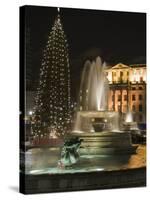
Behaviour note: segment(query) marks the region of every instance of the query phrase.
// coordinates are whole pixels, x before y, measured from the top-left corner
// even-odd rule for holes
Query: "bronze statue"
[[[59,162],[59,165],[65,167],[70,166],[74,164],[78,161],[80,155],[79,154],[79,148],[81,144],[82,140],[77,137],[73,138],[66,140],[62,149],[61,154],[61,158]]]

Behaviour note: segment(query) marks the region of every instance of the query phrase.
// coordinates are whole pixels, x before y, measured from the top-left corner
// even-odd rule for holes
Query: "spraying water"
[[[82,74],[79,93],[78,108],[76,115],[76,118],[74,126],[73,131],[78,132],[78,133],[83,131],[90,132],[94,132],[93,127],[93,123],[96,118],[98,118],[103,121],[104,120],[105,121],[101,123],[107,123],[107,126],[110,122],[113,130],[118,130],[118,117],[117,113],[112,112],[108,110],[108,99],[109,85],[108,81],[106,77],[105,70],[106,66],[105,61],[103,64],[100,57],[96,57],[95,61],[90,62],[89,60],[86,61],[84,65]]]
[[[82,75],[81,80],[79,96],[79,106],[80,110],[85,111],[96,111],[107,110],[108,104],[108,92],[109,88],[105,73],[105,68],[106,64],[104,63],[102,63],[102,61],[100,57],[97,57],[96,60],[91,63],[90,61],[86,61],[84,66]]]
[[[132,112],[128,111],[126,115],[125,122],[130,123],[128,122],[133,122],[133,117]]]

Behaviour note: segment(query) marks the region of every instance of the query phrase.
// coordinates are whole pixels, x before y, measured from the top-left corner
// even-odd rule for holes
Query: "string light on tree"
[[[39,136],[46,135],[50,137],[54,137],[54,134],[58,136],[63,136],[67,131],[70,124],[70,118],[71,120],[70,111],[70,104],[71,100],[70,93],[70,72],[69,63],[68,46],[65,34],[61,23],[60,16],[60,10],[58,7],[58,13],[51,31],[49,35],[46,47],[43,52],[43,57],[40,72],[40,77],[39,86],[37,90],[37,95],[35,101],[34,116],[32,124],[33,124],[33,136],[37,135]]]

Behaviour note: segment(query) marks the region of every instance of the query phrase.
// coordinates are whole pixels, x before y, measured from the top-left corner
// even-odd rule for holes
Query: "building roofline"
[[[137,67],[141,68],[139,67],[145,67],[146,69],[146,64],[134,64],[126,65],[122,63],[119,63],[113,66],[107,66],[109,67],[105,70],[115,69],[113,70],[117,69],[121,69],[134,68],[139,68]],[[119,65],[120,65],[120,66],[119,67]]]

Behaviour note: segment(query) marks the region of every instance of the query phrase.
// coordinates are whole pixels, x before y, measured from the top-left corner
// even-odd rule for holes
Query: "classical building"
[[[106,68],[106,73],[109,83],[110,88],[108,102],[108,108],[109,110],[113,110],[121,113],[124,118],[126,112],[129,110],[133,113],[133,120],[139,123],[146,123],[146,65],[144,64],[138,64],[130,65],[128,66],[121,63],[120,63],[116,65],[107,69]]]

